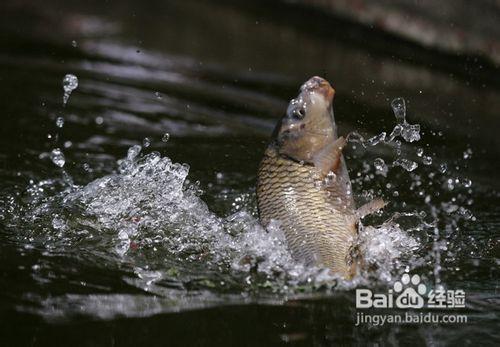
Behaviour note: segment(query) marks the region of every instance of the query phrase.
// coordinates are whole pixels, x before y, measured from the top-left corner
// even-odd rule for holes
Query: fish
[[[277,123],[259,166],[257,180],[257,204],[260,222],[266,228],[273,219],[278,222],[294,259],[303,263],[307,266],[316,266],[326,268],[334,275],[349,279],[355,275],[359,267],[360,259],[355,250],[359,222],[363,217],[384,207],[386,203],[381,199],[376,199],[356,209],[355,202],[343,151],[347,143],[347,137],[338,136],[332,105],[335,92],[329,82],[315,75],[301,86],[298,96],[289,102],[286,112]]]

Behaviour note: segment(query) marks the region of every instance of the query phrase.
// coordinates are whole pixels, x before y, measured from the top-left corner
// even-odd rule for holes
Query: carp
[[[347,167],[342,152],[346,145],[346,138],[338,136],[332,105],[335,91],[325,79],[315,76],[310,79],[301,86],[299,95],[290,101],[286,113],[278,122],[273,132],[271,141],[266,150],[258,170],[257,187],[257,201],[260,221],[266,227],[272,219],[278,221],[285,235],[288,246],[294,259],[306,264],[328,268],[331,272],[344,278],[350,278],[355,275],[358,261],[353,251],[358,231],[359,219],[383,207],[385,203],[380,199],[376,199],[356,210]]]

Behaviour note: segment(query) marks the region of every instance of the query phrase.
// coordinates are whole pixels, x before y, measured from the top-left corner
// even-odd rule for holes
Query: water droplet
[[[50,157],[53,163],[59,167],[61,167],[62,168],[65,164],[65,157],[63,153],[59,148],[56,148],[51,151]]]
[[[410,142],[419,141],[421,137],[420,134],[420,125],[418,124],[411,124],[405,123],[402,125],[402,129],[401,136],[406,140],[404,141]]]
[[[402,126],[399,124],[397,124],[394,128],[390,135],[389,136],[388,142],[392,142],[396,137],[400,135],[402,130]]]
[[[416,150],[416,153],[418,157],[422,157],[422,156],[424,152],[424,150],[420,147],[419,146]]]
[[[143,139],[143,147],[147,148],[148,147],[150,146],[151,142],[150,138],[147,137]]]
[[[162,99],[162,95],[158,92],[155,92],[154,94],[157,99],[160,100]]]
[[[64,125],[64,118],[62,117],[57,117],[56,122],[56,126],[60,128],[62,128]]]
[[[162,138],[162,142],[164,142],[164,143],[168,142],[170,138],[170,134],[169,133],[165,133]]]
[[[471,158],[472,157],[472,153],[473,153],[471,149],[469,147],[467,150],[463,152],[463,158],[466,160]]]
[[[387,166],[382,158],[376,158],[374,161],[374,166],[376,170],[377,173],[382,175],[386,177],[388,169]]]
[[[414,170],[418,167],[418,164],[417,163],[407,159],[401,158],[399,158],[393,162],[394,165],[399,166],[406,170],[406,171],[410,172]]]
[[[135,160],[141,151],[142,149],[142,147],[138,145],[134,145],[128,149],[127,156],[127,160],[131,161]]]
[[[450,179],[447,180],[447,187],[449,191],[450,189],[450,191],[454,189],[455,185],[454,187],[454,180],[450,178]]]
[[[472,186],[472,182],[471,180],[467,178],[463,178],[462,181],[463,186],[467,188],[471,187]]]
[[[366,144],[370,146],[374,146],[378,144],[379,143],[384,141],[386,137],[386,132],[383,132],[371,138],[366,141]]]
[[[74,75],[70,74],[66,74],[64,78],[63,79],[63,88],[64,92],[63,99],[63,105],[64,107],[67,103],[71,93],[74,90],[78,87],[78,78]]]
[[[463,207],[460,207],[458,211],[459,215],[460,215],[465,218],[464,219],[468,220],[472,218],[473,216],[472,212],[469,210]]]
[[[76,47],[75,48],[79,45],[77,45],[77,41],[75,40],[74,39],[71,43],[72,47]]]
[[[422,163],[425,165],[431,165],[432,163],[432,158],[429,156],[424,156],[422,159]]]
[[[445,163],[441,163],[443,164],[440,164],[438,169],[440,173],[444,174],[447,170],[447,164]]]
[[[98,125],[102,125],[104,121],[103,117],[99,116],[95,118],[95,123]]]
[[[398,123],[403,123],[405,122],[406,110],[405,100],[400,97],[395,99],[391,102],[391,106],[393,110],[395,116],[398,121]]]

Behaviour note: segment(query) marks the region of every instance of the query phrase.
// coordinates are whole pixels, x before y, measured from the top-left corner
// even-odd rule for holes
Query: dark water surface
[[[297,8],[260,2],[253,7],[226,2],[162,1],[82,2],[6,0],[0,6],[0,311],[1,345],[277,345],[282,344],[327,345],[349,344],[406,345],[499,345],[499,315],[500,213],[498,176],[500,152],[500,70],[483,58],[444,55],[344,21]],[[380,195],[391,203],[382,214],[366,221],[376,226],[392,217],[398,222],[367,230],[363,240],[375,272],[360,275],[353,282],[336,282],[319,269],[307,269],[291,260],[279,228],[265,231],[258,225],[254,190],[257,166],[273,127],[302,82],[314,74],[328,78],[336,90],[334,108],[341,135],[354,130],[366,138],[392,130],[397,123],[390,106],[392,98],[403,97],[408,105],[407,122],[420,125],[421,141],[398,143],[394,141],[365,148],[353,142],[346,156],[357,199],[360,203]],[[440,324],[357,326],[354,288],[361,287],[386,292],[405,270],[420,274],[428,285],[465,290],[467,308],[454,311],[468,316],[466,324]],[[77,75],[79,83],[64,108],[62,78],[67,74]],[[52,162],[49,154],[59,147],[66,157],[63,170]],[[413,161],[419,165],[411,173],[392,163],[399,158]],[[381,157],[390,168],[385,178],[373,165]],[[406,217],[393,217],[396,212],[412,214]]]

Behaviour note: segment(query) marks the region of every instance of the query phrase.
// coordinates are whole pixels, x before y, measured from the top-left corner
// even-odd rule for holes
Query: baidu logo
[[[427,289],[424,283],[420,283],[420,276],[416,274],[411,277],[411,280],[409,274],[404,274],[401,279],[401,281],[396,281],[393,287],[395,293],[400,293],[396,299],[396,307],[401,308],[422,308],[424,305],[424,299],[423,295],[426,293]]]
[[[416,274],[413,275],[404,273],[399,281],[396,281],[387,293],[374,293],[369,289],[356,289],[356,308],[364,309],[369,308],[389,308],[412,309],[420,309],[425,307],[432,308],[461,308],[465,307],[465,292],[462,290],[445,290],[442,288],[428,291],[427,286],[421,282],[421,277]]]

